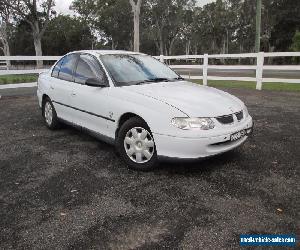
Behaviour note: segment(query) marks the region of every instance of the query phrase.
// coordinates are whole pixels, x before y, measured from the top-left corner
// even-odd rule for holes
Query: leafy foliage
[[[293,38],[293,42],[291,48],[292,51],[296,52],[300,52],[300,32],[297,30]]]
[[[255,35],[255,25],[256,1],[250,0],[219,0],[201,7],[197,6],[197,0],[143,0],[140,15],[140,48],[142,52],[155,55],[164,54],[183,54],[224,53],[242,53],[254,51]],[[60,55],[70,50],[100,48],[133,50],[133,15],[129,0],[74,0],[71,7],[76,12],[75,16],[57,15],[53,13],[48,17],[42,6],[38,12],[33,12],[27,5],[25,16],[17,15],[14,20],[14,25],[11,29],[9,38],[12,54],[34,54],[34,47],[32,43],[32,28],[28,20],[39,20],[42,30],[47,20],[47,25],[42,38],[42,48],[44,54],[53,55]],[[263,0],[261,44],[264,52],[298,50],[299,34],[295,32],[300,29],[300,2],[293,0]],[[43,0],[44,4],[49,1]]]
[[[49,26],[43,37],[43,42],[44,50],[47,50],[47,55],[61,55],[65,54],[70,51],[91,48],[93,41],[94,43],[94,38],[90,31],[89,27],[86,23],[79,19],[68,16],[63,15],[59,15],[49,23]]]
[[[133,29],[131,7],[128,0],[95,0],[97,1],[89,0],[74,0],[72,7],[73,10],[77,12],[80,16],[95,32],[98,36],[102,37],[106,41],[108,46],[113,49],[132,49],[132,31]]]

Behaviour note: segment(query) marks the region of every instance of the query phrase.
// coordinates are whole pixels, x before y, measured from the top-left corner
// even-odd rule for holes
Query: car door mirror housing
[[[89,86],[98,87],[107,87],[107,84],[103,81],[99,80],[101,79],[93,78],[89,78],[85,81],[85,85]]]

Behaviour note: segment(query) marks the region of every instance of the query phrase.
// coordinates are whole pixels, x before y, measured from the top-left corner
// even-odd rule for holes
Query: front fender
[[[128,91],[121,88],[111,88],[109,95],[110,102],[109,106],[114,115],[113,116],[115,121],[114,125],[114,132],[118,127],[119,121],[123,114],[128,113],[132,113],[143,118],[150,128],[152,133],[156,133],[169,134],[172,127],[176,130],[179,130],[170,124],[173,117],[187,117],[183,112],[172,106],[168,104],[158,100],[133,92]]]

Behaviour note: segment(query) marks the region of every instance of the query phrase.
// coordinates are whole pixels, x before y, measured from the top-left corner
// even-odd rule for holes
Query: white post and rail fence
[[[287,71],[300,71],[300,65],[265,65],[265,58],[286,57],[300,57],[300,52],[281,52],[267,53],[262,52],[258,53],[234,54],[222,54],[210,55],[206,54],[202,55],[194,55],[166,56],[162,55],[154,57],[163,62],[167,60],[181,60],[185,61],[201,59],[203,60],[203,64],[176,65],[172,64],[168,65],[173,69],[195,69],[202,70],[202,75],[183,75],[184,78],[195,79],[203,80],[203,85],[208,85],[208,80],[244,81],[256,82],[256,89],[261,90],[264,82],[293,83],[300,83],[300,77],[296,79],[272,78],[264,78],[263,75],[264,70],[278,71],[282,70]],[[47,61],[55,61],[62,57],[59,56],[0,56],[0,75],[25,74],[41,73],[48,69],[9,69],[3,65],[3,62],[10,61],[34,61],[38,60]],[[256,77],[236,77],[208,76],[208,69],[221,70],[256,70]],[[209,64],[209,59],[243,59],[246,58],[252,58],[252,60],[256,61],[256,65],[213,65]]]

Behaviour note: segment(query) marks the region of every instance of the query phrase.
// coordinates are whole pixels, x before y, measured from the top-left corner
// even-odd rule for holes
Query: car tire
[[[42,110],[42,114],[47,127],[52,130],[53,130],[59,127],[60,124],[58,118],[57,119],[57,114],[53,104],[50,99],[51,98],[45,98],[44,102],[43,100]]]
[[[129,167],[134,170],[143,171],[148,171],[154,169],[158,162],[156,149],[153,137],[150,129],[146,123],[142,119],[138,117],[133,117],[126,121],[121,127],[118,133],[116,143],[116,147],[121,157]]]

